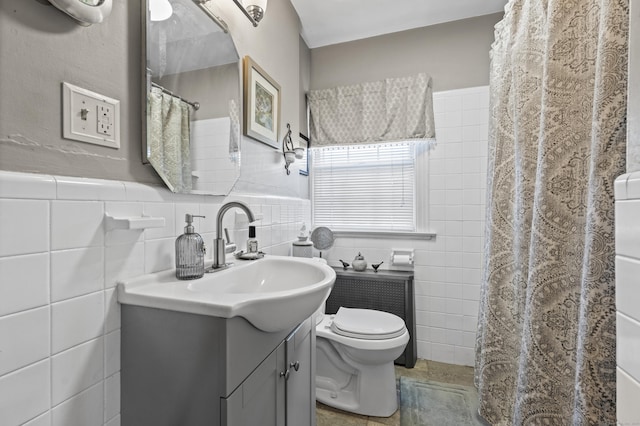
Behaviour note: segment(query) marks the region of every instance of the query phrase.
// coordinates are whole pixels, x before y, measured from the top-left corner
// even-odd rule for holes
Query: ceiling
[[[300,17],[302,25],[302,35],[309,48],[313,48],[426,26],[504,11],[507,0],[290,0]]]

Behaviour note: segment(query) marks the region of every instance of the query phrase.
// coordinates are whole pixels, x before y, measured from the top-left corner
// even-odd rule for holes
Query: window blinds
[[[313,218],[314,226],[326,226],[334,230],[367,231],[397,231],[412,232],[416,231],[415,209],[416,157],[417,142],[384,143],[383,144],[339,146],[312,148],[312,188]]]

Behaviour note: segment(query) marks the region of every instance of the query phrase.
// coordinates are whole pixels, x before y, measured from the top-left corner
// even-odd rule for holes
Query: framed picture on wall
[[[278,149],[279,145],[280,97],[281,88],[279,84],[274,80],[248,56],[244,56],[244,134],[250,137]]]
[[[299,136],[299,147],[304,149],[303,156],[300,160],[300,164],[299,173],[301,175],[308,176],[309,172],[309,155],[308,157],[309,140],[304,134],[300,133]]]

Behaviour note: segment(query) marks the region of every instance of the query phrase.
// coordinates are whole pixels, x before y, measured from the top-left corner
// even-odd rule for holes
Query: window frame
[[[435,233],[429,232],[429,220],[428,216],[429,206],[428,200],[429,186],[429,175],[428,171],[429,159],[429,152],[433,145],[433,141],[401,141],[415,144],[414,171],[414,175],[413,190],[415,195],[413,205],[414,231],[400,231],[396,230],[384,231],[377,229],[365,230],[357,229],[344,229],[334,230],[334,234],[338,236],[353,237],[369,236],[375,238],[394,238],[401,237],[405,239],[430,239],[435,237]],[[311,148],[309,154],[310,180],[309,185],[312,219],[313,226],[324,226],[315,222],[315,203],[314,190],[316,175],[314,172],[315,165],[314,158],[315,151]],[[383,145],[390,144],[389,141],[375,145]]]

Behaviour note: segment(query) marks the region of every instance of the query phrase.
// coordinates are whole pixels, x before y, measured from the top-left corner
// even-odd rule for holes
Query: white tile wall
[[[289,254],[290,246],[303,222],[310,223],[310,202],[304,199],[240,194],[223,197],[175,195],[162,188],[132,183],[26,174],[0,171],[0,425],[65,426],[120,426],[120,310],[115,291],[116,280],[174,267],[174,239],[183,232],[185,212],[208,216],[195,222],[196,227],[211,248],[215,231],[215,218],[220,205],[229,200],[243,201],[263,217],[256,230],[260,249],[271,254]],[[107,231],[104,226],[104,214],[137,216],[146,215],[165,217],[165,228],[142,231]],[[228,213],[224,223],[241,248],[247,237],[247,230],[235,222],[235,215]]]
[[[238,173],[239,165],[229,160],[229,150],[228,141],[230,140],[231,122],[229,116],[221,118],[194,120],[191,124],[191,139],[192,143],[191,154],[192,168],[194,176],[193,183],[195,191],[210,188],[232,188]]]
[[[376,240],[364,238],[338,238],[333,248],[323,253],[332,265],[339,266],[339,259],[350,261],[360,251],[371,263],[384,261],[383,268],[389,268],[391,248],[409,248],[415,249],[415,288],[418,356],[421,358],[464,365],[473,365],[475,336],[480,288],[485,210],[489,88],[485,86],[473,88],[434,93],[434,106],[437,146],[430,154],[428,179],[429,207],[429,228],[438,235],[434,241],[398,240]]]
[[[5,315],[48,304],[49,300],[49,253],[40,253],[31,255],[0,257],[0,300],[0,316]],[[20,282],[11,281],[9,277]]]
[[[0,234],[2,238],[0,245],[0,257],[42,252],[49,250],[49,205],[48,201],[32,200],[0,199]]]
[[[619,425],[640,424],[640,370],[640,293],[640,243],[640,175],[640,171],[617,178],[615,187],[616,203],[616,282],[617,334],[617,421]]]
[[[32,419],[47,411],[51,405],[51,370],[49,358],[4,375],[0,377],[0,419],[7,425],[19,425]]]
[[[49,336],[50,330],[50,318],[49,307],[45,306],[2,317],[0,317],[0,340],[2,347],[0,351],[0,375],[13,371],[19,368],[46,358],[49,354],[50,340]]]

